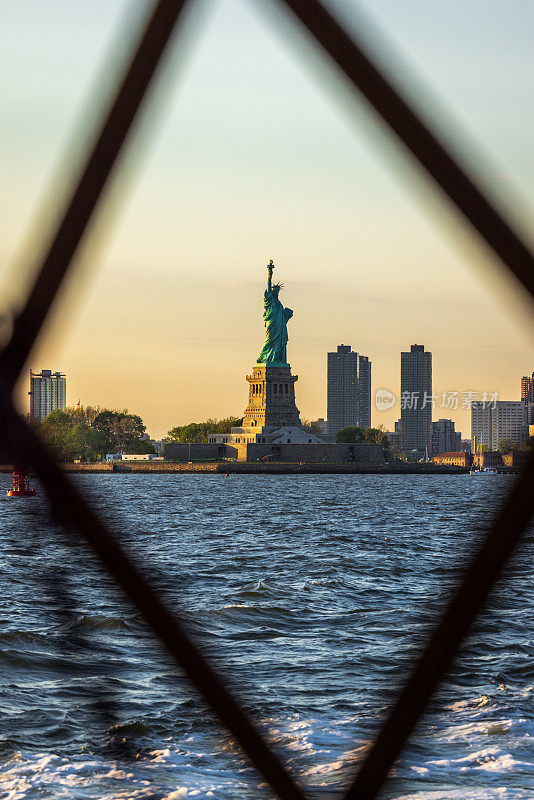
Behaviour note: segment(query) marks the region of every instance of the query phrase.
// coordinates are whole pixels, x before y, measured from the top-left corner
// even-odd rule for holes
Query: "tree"
[[[355,443],[361,441],[360,433],[360,429],[354,426],[350,426],[339,430],[336,436],[336,441],[340,443]]]
[[[362,440],[366,442],[380,445],[385,449],[389,449],[389,441],[386,430],[383,425],[380,425],[376,428],[362,428]]]
[[[216,419],[209,419],[203,422],[194,422],[181,426],[177,426],[169,430],[164,441],[175,442],[191,443],[200,442],[207,442],[209,434],[218,433],[228,433],[232,427],[241,427],[243,420],[242,416],[239,418],[231,416],[220,420]]]
[[[73,425],[68,415],[63,411],[58,409],[51,412],[43,421],[40,426],[39,431],[46,444],[48,445],[59,461],[63,461],[72,460],[75,456],[74,438],[72,432]]]
[[[131,454],[155,454],[156,452],[154,447],[151,441],[145,437],[134,442],[130,447],[129,452]]]
[[[105,453],[105,436],[99,431],[91,427],[85,423],[79,423],[74,425],[72,430],[73,448],[76,452],[75,457],[79,458],[83,461],[95,461]]]
[[[145,434],[146,428],[140,416],[131,414],[126,411],[114,411],[106,409],[98,414],[94,420],[93,427],[105,436],[106,446],[106,452],[136,453],[139,447],[146,447],[145,445],[141,446],[141,442],[146,439]],[[153,446],[149,445],[152,449],[147,451],[154,452]],[[147,452],[143,448],[140,452]]]
[[[124,453],[151,454],[155,451],[145,432],[146,428],[141,418],[128,412],[90,407],[77,407],[63,410],[55,410],[36,426],[37,430],[55,454],[58,460],[69,461],[76,459],[91,461],[97,460],[108,452],[115,452],[119,450]]]
[[[45,441],[60,461],[71,461],[75,459],[92,461],[98,458],[105,446],[105,439],[100,432],[92,428],[84,422],[75,421],[69,413],[58,409],[50,413],[41,424],[38,429]]]
[[[82,422],[92,427],[95,419],[103,409],[99,407],[87,406],[88,407],[80,406],[76,406],[74,407],[68,407],[63,411],[75,422]]]
[[[511,440],[507,439],[500,439],[497,446],[498,451],[503,454],[507,453],[514,449],[519,449],[517,443]]]
[[[381,425],[377,428],[361,428],[350,426],[339,431],[336,438],[338,442],[357,443],[364,443],[377,444],[385,449],[389,449],[389,440],[385,428]]]
[[[529,450],[534,450],[534,436],[529,436],[525,441],[523,447],[524,445],[524,449]]]

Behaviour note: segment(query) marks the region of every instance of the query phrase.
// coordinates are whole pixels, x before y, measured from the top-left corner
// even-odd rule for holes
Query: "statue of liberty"
[[[271,259],[267,267],[268,273],[267,289],[264,293],[264,312],[263,316],[266,332],[265,343],[256,363],[276,367],[288,367],[287,358],[287,344],[288,340],[287,325],[288,320],[293,316],[293,310],[284,307],[278,298],[279,292],[283,285],[279,283],[272,284],[272,274],[275,267]]]

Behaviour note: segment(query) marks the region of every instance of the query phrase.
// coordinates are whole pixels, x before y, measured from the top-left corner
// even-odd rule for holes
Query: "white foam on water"
[[[452,788],[433,790],[416,791],[396,796],[391,800],[524,800],[529,796],[521,790],[512,789],[503,787],[480,788],[470,787],[457,789]]]
[[[167,748],[165,749],[151,751],[149,755],[153,757],[152,762],[162,762],[167,760],[170,756],[170,749]]]
[[[439,736],[440,740],[452,743],[464,739],[471,739],[475,735],[485,736],[492,735],[505,735],[511,733],[513,727],[517,722],[517,720],[504,719],[502,720],[491,720],[475,722],[451,726],[440,731]]]
[[[446,710],[457,712],[475,708],[476,709],[483,708],[493,703],[493,701],[485,695],[481,695],[470,700],[464,700],[456,702],[445,707]]]
[[[71,800],[77,796],[97,797],[101,800],[140,800],[154,797],[155,785],[139,772],[123,769],[120,764],[94,760],[70,761],[53,754],[41,754],[29,755],[19,752],[5,763],[0,779],[0,789],[1,797],[6,800],[25,800],[29,797],[42,796],[48,798]],[[161,800],[181,800],[190,796],[201,797],[214,797],[213,790],[219,788],[212,785],[205,789],[194,789],[193,793],[184,785],[161,791]],[[155,761],[170,754],[169,750],[153,751],[156,756]]]
[[[463,757],[438,759],[425,762],[432,767],[445,768],[457,770],[464,773],[471,770],[480,770],[495,773],[504,773],[519,769],[530,771],[534,770],[533,765],[515,758],[511,753],[504,752],[497,747],[489,747],[471,753]]]
[[[305,774],[306,776],[323,775],[331,774],[333,772],[340,770],[345,766],[345,762],[343,760],[339,760],[330,763],[322,764],[317,765],[307,770]]]

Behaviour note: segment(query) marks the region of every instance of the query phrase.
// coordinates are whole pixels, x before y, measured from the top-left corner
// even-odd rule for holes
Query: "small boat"
[[[15,467],[13,474],[13,488],[7,491],[7,497],[35,496],[36,492],[30,488],[30,477],[29,473],[25,468]]]

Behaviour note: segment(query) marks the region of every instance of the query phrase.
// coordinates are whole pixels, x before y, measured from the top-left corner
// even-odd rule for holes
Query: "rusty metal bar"
[[[87,503],[71,481],[64,475],[37,436],[16,412],[4,383],[0,380],[0,420],[4,426],[7,441],[14,457],[22,452],[37,474],[45,490],[56,517],[72,532],[77,532],[90,547],[105,568],[113,577],[173,658],[235,738],[252,762],[281,800],[305,800],[305,796],[255,727],[216,671],[212,668],[179,621],[144,577],[142,573]]]
[[[140,107],[178,20],[188,0],[158,0],[153,10],[94,144],[60,222],[39,268],[24,308],[15,319],[12,338],[0,357],[0,370],[10,389],[14,386],[69,268]]]

